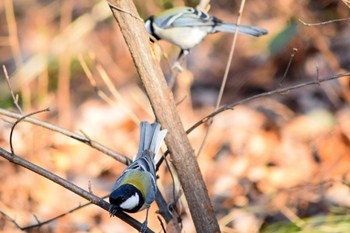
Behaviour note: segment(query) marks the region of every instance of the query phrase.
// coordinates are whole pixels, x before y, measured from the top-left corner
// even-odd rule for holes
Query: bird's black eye
[[[125,201],[125,198],[124,197],[120,197],[116,199],[117,200],[114,202],[119,204]]]

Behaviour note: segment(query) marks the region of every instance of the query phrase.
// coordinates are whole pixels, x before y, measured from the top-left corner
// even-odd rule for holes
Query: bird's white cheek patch
[[[139,197],[136,193],[130,197],[122,203],[120,205],[121,208],[124,209],[131,210],[138,206],[139,202]]]
[[[147,32],[151,34],[152,30],[151,32],[151,25],[150,20],[147,20],[145,23],[145,27]]]

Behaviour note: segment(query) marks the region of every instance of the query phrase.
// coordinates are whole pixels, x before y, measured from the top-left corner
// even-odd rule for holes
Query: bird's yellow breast
[[[118,189],[121,185],[126,184],[131,184],[141,191],[142,194],[144,198],[146,197],[146,193],[148,193],[151,186],[152,178],[150,173],[142,171],[137,170],[133,170],[133,171],[128,172],[123,180],[118,187]]]

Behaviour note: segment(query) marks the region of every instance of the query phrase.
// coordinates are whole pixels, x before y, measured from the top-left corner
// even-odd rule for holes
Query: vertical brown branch
[[[167,85],[163,74],[156,60],[152,58],[149,42],[149,38],[144,27],[143,23],[139,18],[137,11],[132,1],[122,0],[109,0],[114,16],[118,22],[119,26],[133,58],[136,67],[144,86],[158,121],[160,122],[163,127],[168,129],[168,133],[165,141],[171,153],[173,163],[176,169],[190,209],[191,213],[197,232],[219,232],[220,230],[209,198],[207,189],[204,183],[199,167],[177,111],[173,96]]]

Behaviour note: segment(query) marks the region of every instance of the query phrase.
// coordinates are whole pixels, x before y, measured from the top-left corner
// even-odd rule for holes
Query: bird
[[[238,33],[257,37],[268,34],[268,30],[253,26],[241,25],[225,22],[218,18],[195,8],[189,7],[175,7],[162,12],[155,16],[151,16],[145,20],[145,26],[148,33],[152,36],[150,40],[165,40],[180,47],[181,49],[180,53],[177,59],[178,62],[183,55],[187,55],[191,49],[197,45],[209,34],[220,32],[236,33],[236,29]]]
[[[141,232],[144,232],[147,228],[148,211],[151,204],[155,199],[157,191],[155,162],[154,159],[158,153],[165,137],[167,133],[167,129],[160,130],[160,124],[156,122],[152,123],[144,121],[140,123],[140,138],[138,152],[133,161],[122,173],[115,183],[109,196],[110,207],[109,208],[109,212],[111,216],[115,215],[117,211],[124,211],[130,213],[135,213],[145,209],[147,209],[146,218],[142,225]]]

